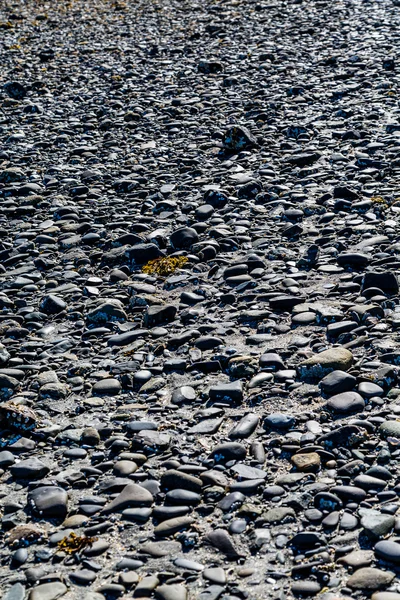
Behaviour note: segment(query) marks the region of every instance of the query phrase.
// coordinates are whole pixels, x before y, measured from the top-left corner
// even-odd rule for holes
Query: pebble
[[[375,546],[374,551],[377,557],[389,562],[396,563],[400,563],[400,544],[394,541],[388,540],[383,540],[378,542]]]
[[[347,584],[351,589],[358,590],[363,590],[374,591],[388,586],[393,581],[395,574],[389,571],[385,571],[371,567],[364,567],[359,569],[348,579]]]
[[[55,582],[41,584],[31,589],[29,596],[30,600],[55,600],[67,593],[68,589],[63,583],[58,581],[53,581]]]

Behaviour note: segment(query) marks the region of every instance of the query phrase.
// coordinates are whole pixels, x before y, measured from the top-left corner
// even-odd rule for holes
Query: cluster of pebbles
[[[154,598],[160,600],[281,600],[294,597],[400,599],[400,298],[397,274],[400,266],[400,141],[399,72],[400,10],[398,0],[126,0],[1,0],[0,9],[0,586],[3,600]]]

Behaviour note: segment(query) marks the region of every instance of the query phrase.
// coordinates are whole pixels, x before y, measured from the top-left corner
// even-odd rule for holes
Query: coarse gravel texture
[[[293,598],[400,600],[400,308],[398,275],[400,264],[400,211],[399,0],[270,0],[141,0],[0,1],[0,593],[3,600],[112,600],[116,598],[171,600],[281,600]]]

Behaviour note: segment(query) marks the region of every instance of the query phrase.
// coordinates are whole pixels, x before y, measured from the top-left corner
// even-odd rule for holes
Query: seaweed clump
[[[184,256],[177,257],[162,257],[151,260],[145,265],[143,266],[142,271],[147,274],[156,274],[160,276],[167,276],[173,274],[177,269],[181,268],[188,262],[188,258]]]
[[[86,548],[87,546],[91,546],[97,539],[96,537],[80,536],[76,535],[73,531],[68,535],[58,542],[58,546],[59,550],[62,550],[68,554],[74,554],[80,552]]]

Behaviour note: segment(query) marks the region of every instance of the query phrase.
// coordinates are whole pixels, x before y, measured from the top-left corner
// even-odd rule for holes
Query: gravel
[[[400,600],[400,550],[400,342],[399,255],[400,112],[398,100],[399,1],[239,0],[150,0],[79,0],[46,2],[0,2],[0,521],[0,586],[5,600],[149,598],[163,600],[281,600],[289,598]]]

